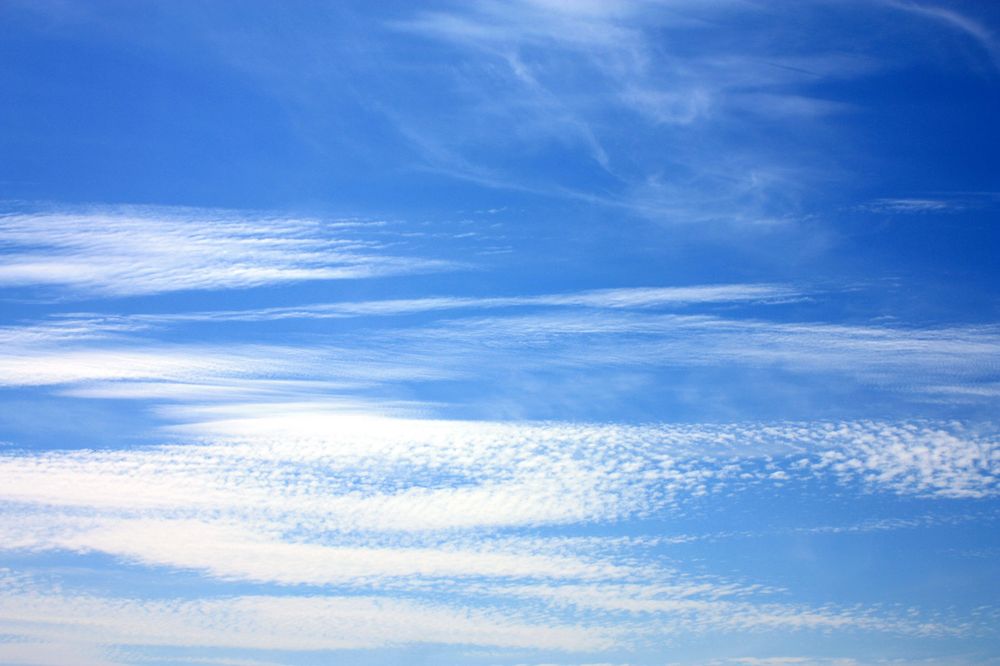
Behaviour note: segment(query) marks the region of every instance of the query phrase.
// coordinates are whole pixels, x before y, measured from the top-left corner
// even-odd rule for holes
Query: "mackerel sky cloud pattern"
[[[9,2],[0,7],[0,129],[0,578],[0,664],[18,666],[437,664],[987,665],[1000,663],[1000,308],[998,282],[1000,11],[965,0],[819,2],[478,0],[464,3],[223,3]]]

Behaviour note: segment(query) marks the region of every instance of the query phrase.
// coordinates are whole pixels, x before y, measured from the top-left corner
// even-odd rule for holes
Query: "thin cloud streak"
[[[122,208],[64,212],[10,213],[0,216],[0,241],[8,250],[0,274],[0,286],[46,286],[69,289],[80,294],[110,297],[160,293],[183,290],[231,289],[314,280],[336,280],[453,270],[455,263],[434,259],[385,255],[380,245],[335,222],[328,224],[313,219],[277,218],[213,210],[169,208]]]
[[[432,297],[375,301],[309,304],[239,311],[226,310],[155,315],[139,314],[122,318],[137,329],[149,324],[206,321],[262,321],[286,319],[313,319],[403,315],[453,310],[501,309],[527,307],[582,307],[600,309],[647,309],[705,304],[748,303],[782,303],[802,298],[806,295],[791,286],[769,284],[719,284],[678,287],[641,287],[592,290],[558,294],[545,294],[534,296]],[[95,314],[82,313],[68,317],[79,317],[82,323]]]

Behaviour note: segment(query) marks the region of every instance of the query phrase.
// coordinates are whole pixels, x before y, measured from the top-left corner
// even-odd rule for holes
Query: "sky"
[[[0,7],[0,665],[23,666],[318,666],[330,664],[832,666],[1000,664],[1000,160],[1000,4],[967,0],[483,0],[411,2],[4,0]]]

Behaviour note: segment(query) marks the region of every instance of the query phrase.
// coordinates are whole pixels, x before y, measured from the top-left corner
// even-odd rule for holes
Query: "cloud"
[[[818,608],[789,604],[736,601],[702,594],[689,595],[672,588],[658,589],[654,586],[639,586],[598,584],[589,586],[572,585],[552,586],[540,585],[515,589],[513,593],[542,598],[552,603],[605,611],[626,613],[631,615],[656,616],[661,623],[670,627],[667,633],[716,632],[733,632],[778,629],[786,631],[856,629],[928,636],[954,633],[955,628],[946,624],[891,617],[868,609],[841,609],[832,605]]]
[[[270,523],[266,512],[241,511],[235,516],[224,506],[215,512],[203,507],[176,507],[169,513],[195,515],[199,518],[159,518],[127,517],[152,513],[141,506],[136,512],[120,511],[100,515],[18,508],[3,512],[5,548],[36,552],[60,550],[81,553],[101,553],[148,566],[199,571],[210,578],[288,585],[334,586],[352,589],[416,589],[449,581],[474,579],[553,580],[584,580],[619,579],[635,575],[638,570],[613,564],[606,560],[517,540],[510,543],[453,539],[414,544],[384,536],[324,538],[315,533],[297,537],[289,531],[292,519],[284,525],[286,534],[279,532],[272,513]],[[229,515],[222,521],[212,515]]]
[[[422,591],[419,587],[380,590],[367,585],[361,594],[316,593],[209,596],[195,599],[100,596],[70,587],[45,585],[27,577],[0,579],[0,631],[23,642],[44,641],[57,650],[68,644],[92,649],[111,645],[120,654],[125,646],[140,649],[154,646],[232,648],[279,651],[367,649],[419,645],[457,645],[570,652],[592,652],[633,647],[640,642],[708,632],[714,635],[766,631],[862,631],[916,637],[967,636],[980,632],[991,619],[989,612],[969,623],[945,616],[925,617],[907,608],[891,611],[875,607],[795,604],[759,601],[760,589],[677,576],[668,582],[606,583],[475,584],[448,588],[447,603],[429,600],[426,593],[441,590],[439,582]],[[129,663],[158,660],[135,653],[124,659]]]
[[[994,380],[996,355],[1000,347],[1000,334],[994,325],[963,325],[948,327],[903,327],[732,319],[713,316],[621,311],[598,315],[582,312],[551,312],[516,314],[504,317],[456,318],[421,328],[397,329],[387,344],[398,350],[398,358],[435,357],[459,372],[484,372],[494,367],[531,369],[556,371],[585,367],[732,367],[785,369],[805,375],[832,374],[891,389],[918,392],[958,383],[987,382]]]
[[[788,484],[835,481],[848,490],[939,498],[995,496],[1000,489],[1000,446],[995,432],[948,422],[877,423],[861,422],[627,426],[578,423],[488,423],[385,418],[317,411],[315,406],[223,405],[172,414],[215,418],[178,423],[172,432],[189,444],[149,446],[127,450],[5,451],[0,457],[0,549],[10,553],[97,553],[156,571],[190,570],[205,580],[305,587],[292,594],[165,600],[98,597],[82,591],[38,591],[9,576],[0,599],[0,631],[31,641],[133,645],[211,646],[266,650],[332,650],[431,643],[587,651],[626,646],[645,638],[703,633],[863,631],[929,638],[974,635],[990,617],[930,616],[881,608],[779,602],[767,586],[687,574],[641,554],[665,542],[657,539],[541,536],[542,525],[579,529],[643,518],[670,519],[696,502],[734,498],[747,491],[783,493]]]
[[[445,132],[439,123],[416,110],[404,119],[390,113],[389,117],[431,170],[489,186],[581,201],[676,225],[758,228],[800,219],[808,183],[831,177],[807,165],[795,148],[777,155],[744,131],[751,116],[758,126],[776,124],[771,139],[797,132],[808,133],[812,122],[852,108],[843,102],[814,97],[810,87],[821,79],[858,77],[880,66],[874,57],[848,57],[817,42],[813,49],[780,48],[786,43],[779,23],[760,22],[761,8],[750,2],[617,3],[613,9],[571,8],[562,3],[480,1],[420,12],[391,24],[397,30],[461,50],[466,70],[481,72],[481,76],[459,75],[436,83],[476,113],[452,118]],[[531,160],[520,161],[520,174],[496,165],[482,147],[496,141],[495,127],[503,127],[504,143],[524,143],[530,156],[542,145],[575,166],[554,181],[550,173],[534,179]],[[725,148],[712,147],[720,127],[729,139]],[[629,136],[616,132],[621,115],[628,117]],[[657,146],[653,155],[643,145]],[[740,39],[732,38],[738,24]]]
[[[746,284],[715,284],[678,287],[635,287],[525,296],[431,297],[353,302],[319,303],[244,310],[229,310],[159,314],[140,314],[116,317],[83,313],[36,327],[54,336],[61,333],[69,340],[71,333],[101,327],[140,330],[156,325],[203,321],[252,321],[389,316],[456,310],[500,310],[510,308],[544,308],[647,309],[708,304],[746,303],[751,304],[783,303],[807,297],[802,292],[788,285],[750,283]],[[16,333],[28,338],[28,330],[10,329],[11,337]]]
[[[859,478],[869,486],[889,488],[898,492],[949,497],[982,497],[997,493],[1000,477],[1000,450],[992,437],[982,441],[966,440],[959,435],[946,429],[931,429],[916,441],[909,432],[875,427],[873,432],[859,435],[850,451],[828,451],[819,453],[818,469],[827,469],[844,478]]]
[[[0,662],[12,666],[64,666],[69,663],[75,666],[124,666],[127,662],[114,657],[115,652],[89,641],[74,642],[35,642],[28,640],[20,640],[14,641],[0,640]]]
[[[312,219],[280,218],[215,210],[172,208],[110,208],[79,211],[10,213],[0,216],[0,241],[8,250],[0,270],[0,286],[41,285],[66,288],[77,294],[125,296],[197,289],[228,289],[313,280],[339,280],[455,269],[455,265],[441,260],[387,255],[356,229]]]
[[[543,652],[651,653],[649,646],[760,633],[801,643],[830,634],[882,649],[887,641],[968,640],[998,627],[996,611],[920,575],[952,580],[951,560],[916,558],[892,594],[962,607],[937,613],[884,605],[826,603],[822,598],[854,549],[828,551],[808,563],[759,542],[761,562],[712,550],[750,514],[778,544],[874,538],[869,532],[918,528],[949,533],[948,512],[960,509],[976,523],[1000,497],[1000,435],[992,422],[897,419],[930,398],[990,404],[997,396],[1000,329],[994,325],[881,325],[808,319],[857,310],[858,301],[779,307],[814,295],[799,286],[760,282],[562,291],[505,273],[506,295],[440,292],[441,281],[394,281],[397,293],[360,289],[342,301],[285,289],[274,303],[261,290],[220,305],[225,290],[461,269],[363,222],[205,209],[77,207],[0,215],[0,286],[13,296],[30,287],[76,298],[148,296],[183,290],[213,291],[181,313],[166,311],[178,298],[156,299],[145,314],[72,313],[0,328],[0,386],[21,405],[43,395],[63,430],[53,443],[33,409],[17,409],[25,440],[0,447],[0,554],[52,582],[0,575],[0,662],[117,665],[170,660],[231,666],[295,661],[274,652],[478,646],[523,659],[553,658]],[[708,226],[742,252],[762,247],[732,230],[794,223],[816,213],[811,186],[836,180],[832,162],[877,162],[851,150],[851,131],[865,131],[839,96],[882,88],[840,83],[892,65],[875,56],[897,51],[881,5],[860,23],[829,2],[772,7],[744,1],[618,2],[484,1],[389,8],[395,21],[296,8],[276,27],[266,6],[245,22],[226,11],[179,9],[149,31],[121,29],[157,41],[183,25],[188,41],[149,60],[183,75],[194,52],[212,80],[211,45],[237,39],[257,52],[231,61],[266,68],[280,81],[278,114],[301,103],[357,132],[373,167],[330,149],[331,125],[318,125],[310,155],[359,167],[348,176],[364,183],[421,169],[517,191],[504,218],[556,230],[575,210],[558,206],[533,219],[529,193],[575,202],[588,229],[635,215],[679,225],[680,238]],[[740,421],[721,404],[738,392],[759,405],[777,402],[769,390],[790,376],[789,385],[830,395],[847,382],[850,396],[814,412],[853,415],[828,421]],[[996,54],[991,31],[949,8],[889,3],[963,33]],[[872,201],[867,211],[933,214],[958,208],[955,196],[918,195]],[[502,420],[578,394],[585,418],[637,418],[635,422],[587,422],[562,409],[557,420]],[[109,438],[100,440],[72,417],[75,408],[95,400],[135,402],[101,404]],[[843,509],[917,508],[933,518],[845,518]],[[567,254],[558,235],[538,246],[519,242],[537,267]],[[679,242],[672,272],[719,268]],[[682,412],[683,424],[637,420],[678,414],[668,402],[681,393],[711,417]],[[447,202],[424,172],[403,198]],[[601,269],[578,258],[561,284],[587,284]],[[878,409],[862,403],[876,391],[894,401],[882,421],[853,418]],[[839,663],[836,659],[733,657],[743,664]],[[825,528],[796,501],[807,497],[834,513]],[[835,596],[878,597],[863,577]],[[440,250],[465,235],[464,230],[425,236]],[[868,22],[846,54],[840,28]],[[605,410],[604,396],[655,406]],[[615,234],[603,231],[569,247],[571,254]],[[125,432],[141,409],[149,430]],[[229,86],[259,100],[259,91],[230,79]],[[806,412],[778,403],[768,414]],[[696,524],[707,536],[676,534]],[[212,655],[226,647],[249,658]],[[849,174],[833,190],[852,192]],[[288,127],[311,124],[305,113]]]
[[[996,67],[1000,69],[1000,44],[991,30],[978,21],[962,13],[950,8],[904,0],[881,0],[886,6],[915,15],[925,17],[951,29],[960,31],[977,42],[990,57]]]
[[[244,596],[190,600],[148,600],[14,588],[0,597],[0,633],[57,644],[146,646],[221,647],[286,651],[354,649],[423,644],[473,645],[577,651],[599,650],[611,646],[610,631],[597,628],[540,623],[496,611],[462,609],[395,598],[364,596]]]
[[[887,666],[903,664],[924,664],[928,666],[966,666],[971,663],[966,655],[960,653],[955,655],[937,655],[931,658],[908,657],[901,659],[888,657],[882,658],[860,659],[849,657],[809,656],[736,657],[699,662],[711,666],[723,666],[733,664],[745,666],[787,666],[791,665],[812,666]]]
[[[0,358],[0,386],[31,386],[62,385],[65,394],[110,397],[212,399],[269,395],[281,395],[285,401],[299,392],[313,398],[320,394],[332,405],[338,397],[329,390],[352,388],[383,382],[438,379],[449,376],[448,370],[436,370],[427,363],[392,359],[379,354],[336,347],[259,344],[174,344],[138,338],[109,337],[99,330],[65,336],[62,332],[30,327],[5,336],[16,339]],[[361,398],[341,401],[343,405],[365,403]]]
[[[248,310],[124,316],[82,315],[0,329],[7,347],[0,361],[0,386],[58,386],[62,394],[91,397],[122,397],[180,402],[232,400],[341,404],[345,409],[372,409],[373,401],[414,413],[431,414],[442,405],[407,403],[399,389],[409,383],[497,376],[496,391],[515,390],[502,384],[503,375],[571,375],[583,367],[648,372],[658,368],[763,368],[810,377],[838,377],[916,400],[985,401],[992,396],[1000,334],[992,324],[939,327],[860,325],[778,321],[663,312],[671,307],[774,303],[801,298],[801,292],[787,287],[754,284],[603,290],[518,297],[442,297],[288,306]],[[284,345],[243,342],[226,344],[166,343],[158,339],[187,322],[229,322],[366,317],[365,326],[299,340],[288,336]],[[404,323],[379,321],[394,315],[448,313],[454,314]],[[483,308],[489,316],[470,316]]]
[[[932,497],[987,497],[998,493],[1000,454],[995,434],[957,429],[947,424],[832,423],[711,426],[598,426],[583,424],[517,424],[429,421],[355,416],[290,409],[283,414],[272,413],[189,423],[177,431],[214,443],[155,447],[132,451],[73,451],[38,454],[7,453],[0,458],[0,470],[6,480],[0,499],[22,505],[65,507],[125,518],[249,521],[255,531],[278,534],[305,529],[303,544],[322,534],[423,532],[436,530],[606,522],[664,513],[700,497],[816,478],[831,478],[851,488]],[[336,556],[336,552],[301,548],[294,552]],[[151,523],[165,530],[176,523]]]
[[[961,210],[967,206],[963,203],[952,200],[926,198],[881,198],[861,207],[866,210],[882,213],[929,213],[952,212]]]

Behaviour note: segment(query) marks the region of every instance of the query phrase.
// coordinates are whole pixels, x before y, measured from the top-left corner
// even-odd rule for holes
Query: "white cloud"
[[[123,296],[195,289],[231,289],[309,280],[335,280],[454,269],[454,265],[438,260],[386,255],[378,245],[338,225],[309,219],[278,218],[213,210],[169,208],[117,208],[62,212],[10,213],[0,216],[0,241],[9,249],[0,270],[0,286],[52,285],[87,294]]]
[[[792,631],[860,629],[912,635],[943,635],[960,632],[948,624],[890,615],[860,608],[814,607],[792,604],[766,603],[719,598],[730,595],[717,593],[687,593],[672,587],[664,589],[645,585],[539,585],[509,589],[511,594],[542,598],[556,604],[596,610],[656,617],[661,630],[668,634],[699,632],[732,632],[777,629]]]
[[[150,600],[71,594],[57,591],[13,589],[0,596],[0,633],[61,645],[65,644],[139,646],[226,647],[263,650],[335,650],[430,644],[472,645],[581,651],[598,650],[611,646],[612,631],[599,628],[543,623],[497,611],[456,608],[389,597],[355,596],[247,596],[191,600]]]
[[[972,623],[934,616],[927,618],[911,609],[821,606],[758,601],[756,588],[679,578],[669,582],[507,585],[493,584],[449,587],[448,603],[425,601],[418,586],[378,592],[368,585],[363,594],[240,595],[194,599],[152,599],[100,596],[63,586],[40,585],[28,577],[0,579],[0,631],[22,642],[45,642],[51,649],[38,655],[54,654],[70,645],[82,647],[81,655],[106,646],[143,648],[152,646],[232,648],[280,651],[360,649],[428,644],[586,652],[627,647],[655,637],[658,641],[700,633],[741,633],[763,631],[872,631],[912,637],[966,636],[991,620],[988,613]],[[157,661],[138,652],[123,660],[127,663]],[[441,586],[431,585],[424,592],[441,591]]]
[[[709,662],[713,666],[720,664],[741,664],[745,666],[786,666],[790,664],[806,664],[806,666],[860,666],[861,662],[851,658],[823,657],[733,657],[735,658]]]
[[[0,357],[0,386],[35,386],[60,385],[64,394],[90,397],[197,400],[235,399],[275,395],[286,401],[298,395],[350,408],[350,403],[371,405],[360,398],[346,398],[338,394],[344,389],[411,380],[426,381],[453,376],[446,368],[436,368],[425,359],[410,361],[377,352],[322,345],[304,346],[244,343],[219,344],[173,344],[138,338],[108,337],[101,331],[66,335],[61,331],[52,332],[42,327],[29,327],[29,331],[10,333],[5,337],[13,340]]]
[[[244,516],[242,522],[182,519],[98,518],[50,512],[10,512],[1,531],[7,548],[32,551],[61,550],[83,553],[98,552],[146,565],[194,570],[222,580],[238,580],[289,585],[334,585],[351,588],[416,587],[432,581],[477,578],[571,580],[616,579],[635,572],[599,559],[548,552],[539,552],[528,544],[498,546],[487,544],[394,545],[389,538],[385,544],[367,542],[336,544],[304,541],[277,533],[264,517]]]
[[[784,472],[781,484],[826,477],[863,490],[944,497],[989,496],[999,491],[1000,451],[996,434],[949,423],[804,423],[628,426],[563,423],[492,423],[397,419],[267,407],[262,413],[247,404],[221,419],[188,422],[174,431],[202,443],[101,451],[7,452],[0,456],[0,548],[10,551],[96,553],[159,570],[187,569],[213,580],[321,587],[326,590],[380,592],[392,597],[244,597],[164,602],[34,592],[13,580],[0,598],[0,629],[29,640],[140,645],[224,646],[263,649],[332,649],[430,642],[578,650],[625,644],[636,636],[749,631],[867,631],[926,637],[967,634],[979,630],[975,619],[927,617],[882,609],[781,603],[766,598],[773,590],[752,584],[686,576],[635,554],[661,541],[544,537],[494,531],[499,527],[605,524],[636,517],[665,516],[697,499],[723,493],[728,500],[749,487],[775,491],[775,472]],[[448,606],[416,600],[411,596],[447,590]],[[209,412],[223,417],[232,406],[218,405]]]
[[[569,293],[503,297],[431,297],[374,301],[308,304],[237,311],[214,311],[156,315],[135,315],[121,319],[135,327],[191,321],[254,321],[278,319],[384,316],[454,310],[488,310],[524,307],[578,307],[608,309],[636,309],[686,306],[697,304],[758,303],[780,303],[805,297],[800,291],[784,284],[734,284],[695,285],[683,287],[646,287],[593,290]]]
[[[78,643],[66,642],[36,642],[25,640],[12,641],[0,640],[0,662],[8,666],[65,666],[70,663],[74,666],[123,666],[129,662],[115,658],[112,651],[88,641],[82,641]]]
[[[883,198],[878,199],[863,207],[874,212],[905,213],[950,212],[960,210],[964,207],[962,203],[950,200],[925,198]]]
[[[405,532],[447,529],[608,521],[665,511],[699,496],[822,476],[876,491],[943,497],[982,497],[997,494],[1000,474],[1000,450],[995,433],[965,430],[949,424],[923,423],[886,424],[861,422],[715,426],[597,426],[582,424],[512,424],[410,420],[303,411],[299,405],[282,415],[274,404],[255,417],[252,406],[239,418],[192,422],[176,430],[206,440],[200,445],[152,447],[130,451],[74,451],[39,454],[8,454],[0,457],[0,471],[5,479],[0,499],[29,505],[73,507],[157,520],[196,517],[211,521],[230,517],[279,534],[296,526],[308,533]]]
[[[439,299],[341,304],[190,315],[207,320],[378,315],[456,308],[543,306],[549,310],[487,317],[455,317],[420,326],[370,328],[311,340],[308,346],[242,343],[225,345],[169,344],[132,336],[157,317],[79,318],[3,329],[0,338],[9,344],[0,359],[0,383],[9,386],[59,384],[74,395],[192,399],[203,386],[203,395],[215,399],[230,389],[234,398],[292,391],[307,401],[336,400],[329,391],[366,385],[390,387],[401,382],[476,377],[492,374],[499,368],[523,372],[566,371],[581,367],[776,367],[804,374],[836,374],[884,388],[962,400],[989,399],[992,379],[993,360],[1000,349],[1000,330],[988,324],[930,328],[774,322],[730,319],[715,316],[670,314],[648,310],[679,303],[793,298],[794,291],[759,284],[669,289],[614,290],[506,299]],[[185,318],[167,314],[160,323]]]
[[[857,479],[872,487],[892,489],[898,492],[949,497],[981,497],[996,494],[1000,488],[1000,444],[995,434],[980,439],[944,428],[911,426],[900,429],[876,426],[865,432],[856,429],[851,448],[844,450],[830,450],[819,453],[816,468],[831,471],[842,478]]]
[[[523,365],[525,358],[542,367],[599,367],[635,365],[669,367],[734,365],[746,367],[780,367],[807,373],[842,373],[872,383],[909,390],[993,376],[993,360],[1000,351],[1000,329],[989,324],[932,328],[770,322],[762,320],[738,320],[718,317],[618,311],[597,315],[582,312],[523,314],[502,317],[458,318],[422,329],[395,330],[394,337],[401,354],[430,355],[453,362],[457,367],[474,359],[480,373],[496,363],[511,367],[513,349]]]

